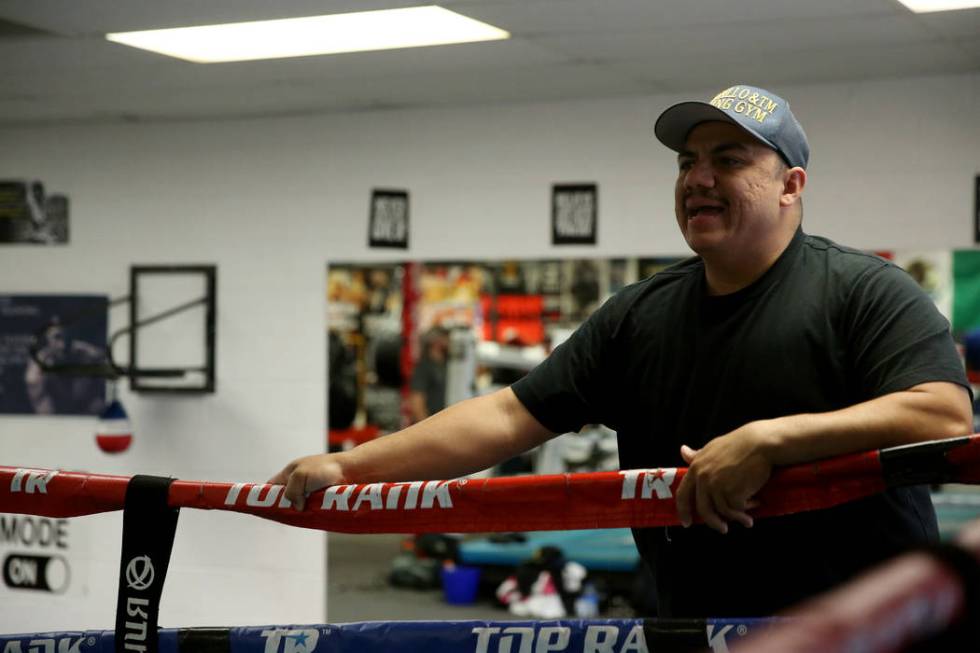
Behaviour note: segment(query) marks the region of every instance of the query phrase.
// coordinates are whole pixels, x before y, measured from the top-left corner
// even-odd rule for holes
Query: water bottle
[[[590,583],[586,583],[581,594],[575,601],[575,612],[577,617],[585,619],[595,618],[599,616],[599,598],[594,586]]]

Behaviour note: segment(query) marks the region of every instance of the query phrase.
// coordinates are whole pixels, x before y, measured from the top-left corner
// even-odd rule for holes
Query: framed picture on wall
[[[68,240],[69,199],[64,195],[46,195],[44,184],[38,180],[0,180],[0,243],[53,245],[66,244]]]
[[[94,367],[103,364],[106,359],[108,320],[108,297],[101,295],[19,295],[0,295],[0,414],[39,415],[75,415],[98,416],[104,408],[106,385],[104,378],[69,372],[67,368]]]
[[[597,184],[555,184],[552,188],[552,245],[578,244],[595,245],[597,241]]]
[[[372,191],[369,222],[369,248],[395,248],[408,249],[409,219],[409,200],[407,191],[376,189]]]

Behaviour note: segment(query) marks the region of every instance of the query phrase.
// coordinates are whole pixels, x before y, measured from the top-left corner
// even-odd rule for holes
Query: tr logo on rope
[[[311,653],[315,650],[319,636],[317,629],[271,629],[262,631],[261,635],[266,641],[264,653]]]
[[[58,471],[52,470],[37,470],[18,468],[12,477],[10,491],[13,493],[23,492],[27,494],[35,494],[33,493],[47,494],[47,483],[58,474]],[[26,483],[23,482],[26,476]]]
[[[619,474],[623,476],[623,482],[621,496],[624,500],[636,498],[637,482],[639,480],[641,490],[640,499],[651,499],[654,493],[658,499],[668,499],[673,497],[671,487],[677,472],[676,467],[666,469],[637,469],[620,471]]]

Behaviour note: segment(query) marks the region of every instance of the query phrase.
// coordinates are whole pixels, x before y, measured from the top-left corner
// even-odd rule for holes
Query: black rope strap
[[[159,606],[174,539],[179,510],[168,506],[169,488],[174,479],[160,477],[136,475],[127,485],[124,507],[122,547],[115,628],[114,649],[116,653],[159,653],[158,628]]]

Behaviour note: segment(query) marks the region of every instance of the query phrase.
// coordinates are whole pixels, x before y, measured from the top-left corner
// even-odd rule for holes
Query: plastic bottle
[[[577,617],[586,619],[599,617],[599,598],[594,586],[590,583],[586,583],[581,594],[575,601],[575,612]]]

